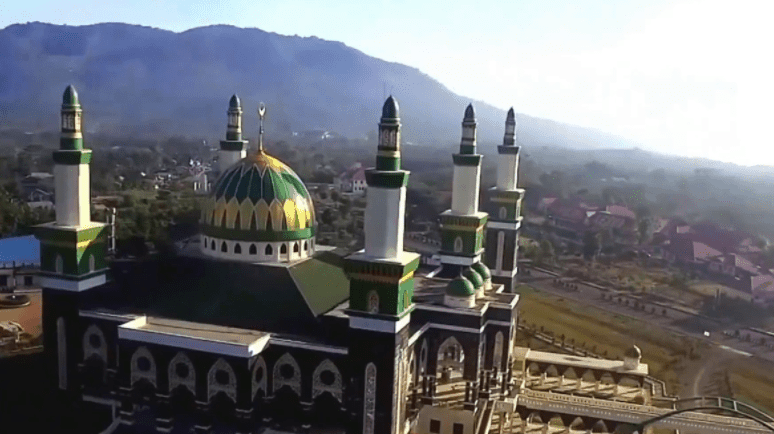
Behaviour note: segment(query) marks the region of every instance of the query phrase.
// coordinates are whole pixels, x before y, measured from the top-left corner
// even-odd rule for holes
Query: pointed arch
[[[453,249],[455,253],[459,253],[462,252],[463,246],[463,241],[461,237],[457,236],[454,241],[454,244]]]
[[[265,255],[267,255],[268,256],[273,254],[273,249],[271,245],[272,244],[267,244],[265,250]]]
[[[287,245],[286,243],[282,243],[280,249],[280,254],[283,255],[287,255],[288,251]]]
[[[232,367],[223,358],[219,358],[212,366],[208,372],[207,379],[207,398],[210,402],[214,396],[222,392],[235,403],[237,399],[236,384],[236,377]]]
[[[293,245],[293,252],[295,253],[299,253],[299,246],[298,242],[294,242]]]
[[[89,272],[94,272],[96,269],[96,260],[94,254],[90,254],[89,257]]]
[[[505,233],[502,231],[498,231],[497,234],[496,256],[495,267],[496,271],[502,271],[505,239]]]
[[[379,296],[376,290],[372,290],[368,293],[367,300],[367,311],[370,313],[379,313]]]
[[[499,219],[503,220],[506,219],[507,215],[507,211],[506,207],[502,206],[504,207],[500,207],[499,212],[499,216],[498,214]]]
[[[252,255],[256,255],[257,253],[257,249],[255,245],[256,244],[251,244],[249,248],[249,254]]]
[[[338,369],[332,361],[328,359],[326,359],[317,366],[313,373],[312,396],[313,400],[323,393],[328,392],[337,400],[341,403],[343,400],[343,384],[342,377]],[[322,378],[324,373],[329,373],[326,378]]]
[[[504,339],[502,331],[498,331],[495,336],[495,339],[493,351],[493,359],[492,366],[502,371],[503,367],[502,359],[503,357],[503,351]]]
[[[236,254],[240,254],[242,253],[241,244],[237,242],[234,247],[234,253]]]
[[[222,241],[221,248],[221,252],[227,253],[228,251],[227,245],[225,241]]]
[[[61,255],[57,253],[55,260],[55,272],[58,274],[63,274],[63,259]]]
[[[168,392],[171,394],[176,387],[181,386],[187,388],[196,397],[196,372],[193,364],[186,354],[182,352],[178,352],[170,362],[168,366],[168,376],[169,388]]]
[[[419,363],[420,375],[426,375],[427,367],[428,345],[427,340],[428,339],[424,338],[420,350]]]
[[[364,384],[364,409],[363,434],[374,434],[375,412],[376,386],[376,366],[373,362],[367,364],[365,369]]]
[[[275,362],[273,370],[273,393],[275,393],[284,386],[288,386],[292,390],[299,396],[301,395],[301,374],[299,366],[295,359],[289,353],[285,353]],[[288,368],[283,367],[288,366]]]
[[[98,357],[100,359],[107,365],[107,342],[101,329],[96,324],[91,324],[86,330],[84,334],[83,343],[84,361],[94,356]]]
[[[67,348],[66,335],[65,322],[64,318],[60,317],[57,320],[57,344],[58,366],[58,373],[59,387],[62,391],[67,389]]]
[[[211,240],[211,250],[216,250],[215,241],[213,240]]]
[[[141,346],[132,354],[130,369],[130,385],[133,386],[136,382],[144,379],[157,388],[157,373],[155,360],[149,350],[145,346]]]
[[[259,355],[251,371],[252,394],[252,398],[255,399],[259,390],[263,391],[264,395],[267,394],[267,378],[268,374],[265,359]]]

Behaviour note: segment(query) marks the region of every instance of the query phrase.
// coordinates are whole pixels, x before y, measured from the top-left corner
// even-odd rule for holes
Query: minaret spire
[[[243,138],[242,133],[242,110],[240,98],[234,93],[229,102],[229,107],[227,113],[227,125],[226,140],[220,141],[219,164],[219,170],[221,174],[229,167],[239,161],[246,156],[246,142]]]
[[[517,125],[513,108],[507,112],[503,144],[498,149],[497,184],[490,191],[486,210],[491,217],[486,229],[487,245],[485,261],[491,271],[493,283],[505,284],[505,292],[513,292],[515,287],[517,271],[518,255],[518,234],[521,224],[521,202],[525,191],[518,188],[518,169],[520,148],[515,137]]]

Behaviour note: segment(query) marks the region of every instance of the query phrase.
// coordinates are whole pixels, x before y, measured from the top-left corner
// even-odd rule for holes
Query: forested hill
[[[469,99],[458,95],[415,68],[374,58],[341,43],[310,37],[284,36],[252,28],[246,29],[222,25],[197,28],[179,33],[135,25],[108,23],[84,26],[67,26],[37,23],[15,24],[0,30],[0,129],[55,130],[62,91],[69,82],[78,88],[84,108],[87,131],[122,135],[155,136],[171,134],[216,137],[224,131],[227,102],[232,93],[240,94],[246,111],[245,131],[253,135],[256,125],[255,108],[260,100],[268,105],[267,128],[279,133],[324,128],[352,137],[361,137],[375,129],[386,89],[399,99],[406,141],[425,144],[446,144],[459,138],[461,118]],[[519,115],[521,143],[565,146],[575,148],[632,147],[622,139],[593,130]],[[479,120],[479,140],[491,146],[502,141],[505,111],[474,100]]]

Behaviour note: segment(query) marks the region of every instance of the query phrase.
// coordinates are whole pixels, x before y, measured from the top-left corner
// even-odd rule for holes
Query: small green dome
[[[241,102],[239,97],[235,94],[231,97],[229,104],[229,108],[240,108],[241,106]]]
[[[486,265],[481,262],[476,263],[471,266],[473,270],[482,277],[483,280],[486,280],[491,279],[491,273],[489,269]]]
[[[475,119],[475,112],[472,103],[470,103],[467,107],[465,111],[464,120],[467,121],[474,121]]]
[[[64,92],[63,97],[63,105],[72,106],[79,105],[79,101],[78,94],[76,90],[72,85],[68,85]]]
[[[462,276],[458,276],[450,281],[446,288],[446,294],[450,296],[457,297],[469,297],[475,295],[475,289],[473,285],[469,280]]]
[[[389,118],[394,119],[399,118],[399,109],[397,101],[390,95],[385,102],[383,106],[382,118]]]
[[[478,289],[482,287],[484,283],[483,279],[472,267],[468,267],[463,270],[462,275],[464,277],[472,283],[475,289]]]

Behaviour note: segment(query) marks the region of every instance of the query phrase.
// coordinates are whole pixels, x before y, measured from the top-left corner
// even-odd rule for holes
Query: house
[[[365,170],[360,162],[357,162],[334,179],[334,188],[342,193],[364,194],[367,186],[365,176]]]
[[[656,219],[653,231],[652,242],[656,245],[662,244],[666,241],[670,240],[674,235],[687,233],[691,227],[683,219],[677,218],[662,218],[660,219]]]
[[[763,274],[752,278],[751,287],[752,285],[752,299],[753,303],[767,307],[774,305],[774,276],[770,274]]]

